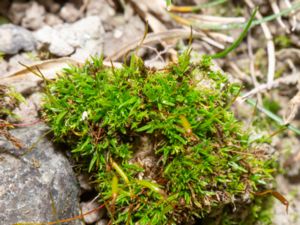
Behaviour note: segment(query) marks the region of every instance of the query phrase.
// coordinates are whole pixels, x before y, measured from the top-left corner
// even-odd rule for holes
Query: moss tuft
[[[122,68],[105,68],[101,58],[93,58],[80,68],[65,69],[63,75],[49,85],[46,94],[44,106],[44,117],[51,127],[57,140],[70,145],[74,156],[83,169],[91,173],[101,196],[106,205],[113,224],[193,224],[199,218],[216,213],[226,206],[234,204],[238,207],[253,198],[254,191],[272,181],[272,161],[250,143],[249,134],[242,129],[242,124],[235,119],[230,107],[239,91],[239,86],[229,83],[227,77],[219,71],[212,71],[210,58],[204,58],[199,64],[191,64],[188,50],[179,57],[178,63],[171,64],[161,70],[155,70],[145,67],[142,60],[136,56],[132,57],[130,63]]]

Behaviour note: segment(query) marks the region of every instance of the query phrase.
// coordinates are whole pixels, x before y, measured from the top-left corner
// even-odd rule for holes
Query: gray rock
[[[23,18],[24,18],[26,10],[29,6],[30,5],[26,2],[23,2],[13,1],[8,12],[8,16],[12,23],[16,24],[20,24],[22,19]]]
[[[34,50],[35,46],[35,41],[32,34],[27,30],[21,27],[11,24],[6,24],[1,26],[0,27],[0,41],[1,39],[0,46],[0,52],[2,52],[6,54],[15,54],[22,50],[29,51],[30,51]]]
[[[23,18],[21,23],[22,27],[24,27],[28,29],[35,30],[41,28],[44,24],[45,12],[45,7],[33,1],[33,2],[30,3],[30,7],[26,10],[24,18]]]
[[[84,216],[83,219],[86,222],[84,223],[90,224],[94,223],[100,220],[103,216],[105,212],[105,209],[103,208],[98,210],[97,210],[90,213]],[[100,207],[100,204],[94,201],[90,201],[92,202],[82,202],[81,205],[82,213],[84,214],[97,208]]]
[[[69,162],[60,152],[56,151],[51,142],[43,136],[48,129],[45,125],[41,124],[12,130],[10,133],[20,140],[24,147],[22,149],[18,149],[13,145],[5,140],[4,138],[0,137],[0,155],[1,159],[0,168],[0,219],[1,223],[6,225],[21,222],[38,222],[53,221],[64,218],[69,218],[80,214],[78,198],[79,191],[79,187]],[[70,225],[82,225],[82,221],[76,220],[67,223]],[[56,213],[52,213],[54,204]]]
[[[116,11],[109,5],[111,4],[107,4],[106,0],[90,0],[88,3],[86,11],[87,16],[98,15],[101,19],[103,22],[107,21],[116,14]]]
[[[127,23],[124,24],[119,26],[113,32],[107,33],[105,34],[104,43],[104,54],[105,56],[109,56],[117,51],[126,44],[127,44],[129,39],[131,41],[142,37],[144,33],[144,24],[142,20],[137,16],[132,16]]]
[[[44,6],[47,10],[48,11],[51,13],[55,14],[59,11],[60,7],[60,4],[54,0],[38,0],[38,2]]]
[[[44,21],[47,25],[52,26],[58,25],[63,23],[63,22],[59,17],[54,14],[52,14],[48,13],[47,15],[46,13],[45,19]]]
[[[98,225],[107,225],[109,222],[110,221],[106,219],[102,219],[100,220],[95,224]]]
[[[40,44],[41,47],[45,47],[45,45],[48,46],[48,50],[53,54],[59,56],[67,56],[73,53],[74,52],[74,48],[69,44],[60,36],[59,31],[55,30],[55,29],[48,26],[44,26],[43,28],[37,31],[34,35],[36,39]]]
[[[7,72],[8,67],[8,63],[4,60],[2,60],[4,59],[0,60],[0,77],[6,74]]]
[[[59,13],[59,16],[65,21],[69,23],[75,22],[75,21],[79,19],[82,14],[80,10],[75,7],[74,4],[70,3],[66,3],[61,9]]]
[[[23,53],[19,53],[21,54],[13,55],[13,56],[9,58],[8,65],[8,72],[10,73],[20,69],[22,69],[25,67],[20,64],[21,63],[25,65],[29,65],[32,64],[35,60],[34,55],[33,54]]]
[[[80,20],[72,24],[67,24],[59,25],[52,27],[46,26],[39,30],[34,33],[36,40],[41,44],[45,44],[49,45],[49,51],[53,54],[60,56],[65,56],[69,55],[73,53],[75,49],[84,49],[84,54],[86,53],[89,55],[101,54],[103,46],[103,39],[104,29],[102,25],[101,20],[98,16],[91,16]]]

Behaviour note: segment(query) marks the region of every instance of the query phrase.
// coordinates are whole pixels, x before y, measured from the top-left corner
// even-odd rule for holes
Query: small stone
[[[100,17],[102,21],[106,21],[108,20],[116,14],[116,11],[108,4],[107,4],[106,0],[90,0],[87,6],[86,13],[87,17],[88,16],[96,15]]]
[[[15,55],[11,57],[10,58],[8,62],[8,72],[11,73],[17,70],[25,68],[20,63],[24,64],[25,65],[29,65],[33,63],[35,61],[33,57],[32,59],[30,56],[30,54],[26,53],[22,53]]]
[[[6,74],[7,73],[8,65],[8,64],[4,59],[0,59],[0,77]]]
[[[29,6],[30,5],[26,2],[21,2],[13,1],[8,12],[8,17],[12,22],[14,24],[20,24],[22,19],[23,17],[24,19],[25,13],[26,11]]]
[[[107,225],[109,222],[110,221],[106,219],[102,219],[100,220],[95,224],[98,225]]]
[[[81,14],[80,10],[75,7],[74,4],[70,3],[66,3],[61,9],[59,14],[62,19],[69,23],[75,22],[75,21],[79,19],[82,13]]]
[[[80,174],[77,178],[80,186],[83,190],[90,191],[92,190],[92,187],[89,182],[89,178],[87,174]]]
[[[59,3],[58,3],[54,0],[39,0],[39,3],[43,5],[47,10],[49,12],[55,14],[58,12],[61,7]]]
[[[105,209],[103,208],[98,210],[97,210],[90,213],[85,216],[84,216],[83,220],[84,218],[85,223],[90,224],[94,223],[100,220],[103,216],[105,212]],[[86,213],[90,211],[99,207],[100,207],[100,204],[94,201],[90,202],[82,202],[81,204],[82,214]]]
[[[62,38],[60,36],[59,32],[56,30],[48,26],[44,26],[43,28],[34,33],[34,36],[38,42],[42,43],[41,44],[40,48],[44,47],[46,45],[48,46],[48,50],[53,54],[57,56],[67,56],[73,53],[75,49],[70,45]]]
[[[36,30],[40,28],[44,25],[45,11],[45,10],[44,6],[41,5],[36,2],[31,2],[31,6],[27,9],[25,13],[25,17],[22,20],[21,25],[27,29]]]
[[[35,46],[35,41],[33,35],[27,30],[21,27],[11,24],[7,24],[0,26],[0,41],[1,39],[0,46],[0,52],[7,54],[15,54],[22,50],[29,51],[30,51],[34,50]]]
[[[49,14],[46,14],[44,22],[48,25],[50,26],[54,26],[60,24],[64,23],[63,22],[59,17],[53,14],[47,13]]]
[[[42,94],[37,92],[30,95],[31,96],[26,99],[26,102],[21,102],[19,106],[15,109],[14,108],[13,113],[17,116],[18,120],[20,123],[29,124],[33,122],[38,120],[38,112],[40,109],[42,98]]]

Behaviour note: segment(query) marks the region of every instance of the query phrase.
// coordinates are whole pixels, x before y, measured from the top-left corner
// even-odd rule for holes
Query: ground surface
[[[121,62],[128,51],[134,49],[141,41],[148,21],[148,36],[139,47],[139,53],[146,61],[149,66],[160,67],[176,58],[176,51],[181,51],[187,46],[190,33],[190,25],[194,28],[192,45],[194,52],[195,59],[202,54],[213,54],[228,46],[238,37],[242,30],[234,28],[242,24],[249,18],[254,6],[259,6],[259,11],[256,15],[256,19],[267,18],[280,12],[284,13],[283,17],[278,16],[270,22],[259,24],[252,28],[241,45],[230,54],[221,59],[216,60],[217,64],[245,87],[236,104],[237,116],[247,123],[254,122],[264,130],[266,134],[272,135],[280,129],[280,122],[272,120],[265,113],[259,112],[253,113],[255,109],[245,103],[245,98],[252,98],[257,105],[276,114],[286,122],[300,128],[300,115],[297,111],[300,103],[300,74],[299,70],[300,52],[300,23],[299,2],[286,0],[285,1],[259,0],[227,1],[223,4],[208,7],[194,13],[167,13],[164,0],[130,0],[126,1],[108,0],[83,0],[57,1],[53,0],[37,1],[10,1],[2,0],[0,4],[0,24],[0,50],[2,57],[0,61],[0,77],[8,76],[23,67],[20,63],[28,65],[36,61],[54,59],[54,65],[60,64],[55,60],[70,57],[78,62],[83,62],[91,55],[102,54],[109,59]],[[277,177],[277,190],[285,196],[290,202],[289,215],[285,211],[285,207],[278,201],[274,200],[274,224],[300,224],[300,149],[299,134],[287,129],[272,137],[272,145],[284,172]],[[192,5],[221,1],[188,0],[186,1],[173,1],[174,5]],[[26,91],[24,82],[19,88]],[[30,93],[35,91],[29,85]]]

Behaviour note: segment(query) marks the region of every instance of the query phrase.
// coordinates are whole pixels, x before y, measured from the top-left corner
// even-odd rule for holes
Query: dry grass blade
[[[78,61],[67,57],[64,58],[54,59],[41,61],[30,65],[24,65],[25,69],[24,68],[12,73],[5,76],[0,80],[0,85],[14,86],[17,92],[24,93],[28,89],[32,88],[36,86],[38,82],[44,79],[48,80],[55,79],[59,73],[61,73],[64,68],[68,68],[71,66],[80,66],[83,62]],[[122,64],[113,61],[115,67],[119,68]],[[103,64],[109,67],[111,66],[111,62],[104,61]],[[19,63],[23,65],[23,64],[21,62]]]
[[[299,109],[300,103],[300,91],[298,91],[298,93],[292,98],[288,104],[288,105],[285,111],[283,119],[284,119],[284,123],[285,125],[290,123],[295,117]]]
[[[80,63],[70,58],[62,58],[58,59],[54,59],[42,61],[29,65],[27,65],[22,69],[15,72],[7,75],[1,79],[0,84],[7,85],[13,85],[17,92],[23,92],[27,89],[36,86],[38,81],[42,80],[42,77],[35,75],[42,73],[45,79],[54,79],[57,75],[57,73],[61,72],[63,68],[71,67],[69,65],[79,65]],[[23,85],[17,85],[21,83]]]
[[[261,25],[263,32],[267,41],[268,60],[268,69],[267,82],[268,88],[271,88],[274,78],[275,72],[275,66],[276,62],[275,53],[275,45],[274,47],[273,37],[270,30],[266,24],[266,23],[262,22]],[[245,0],[246,4],[251,8],[255,8],[255,6],[252,0]],[[257,19],[261,20],[262,19],[263,19],[262,15],[258,11],[256,15]]]
[[[300,73],[294,73],[288,76],[276,79],[272,84],[271,88],[276,88],[281,84],[294,84],[298,82]],[[267,84],[262,84],[260,85],[248,92],[244,94],[240,98],[241,101],[243,101],[255,94],[260,93],[265,91],[269,88]]]
[[[275,14],[276,14],[280,13],[280,9],[276,2],[277,1],[269,0],[271,7],[274,13]],[[285,30],[286,30],[287,33],[291,33],[290,32],[288,28],[284,23],[281,16],[279,16],[278,18],[277,16],[277,21],[280,26]]]
[[[295,11],[293,10],[290,12],[294,15],[292,15],[292,20],[291,24],[292,26],[291,31],[294,31],[296,28],[297,23],[297,19],[295,15],[294,16]],[[289,0],[286,0],[284,1],[287,6],[292,9],[292,5]]]
[[[149,44],[158,43],[164,40],[167,40],[179,38],[189,38],[190,36],[190,32],[189,30],[181,29],[175,29],[167,31],[158,33],[149,33],[143,42],[144,45]],[[127,53],[135,49],[139,45],[141,38],[137,38],[137,39],[129,43],[122,47],[117,51],[106,58],[106,60],[117,60],[123,56]],[[198,38],[203,39],[204,35],[199,33],[200,32],[193,32],[193,38]]]

